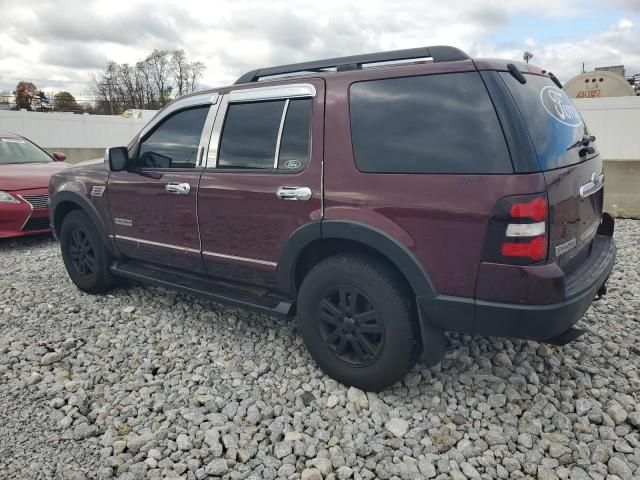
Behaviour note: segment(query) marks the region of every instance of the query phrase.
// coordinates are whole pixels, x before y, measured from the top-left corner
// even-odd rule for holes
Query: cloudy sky
[[[520,59],[524,50],[534,53],[532,63],[543,66],[565,80],[580,72],[584,61],[588,70],[596,66],[625,64],[628,74],[640,73],[640,0],[369,0],[363,1],[335,0],[284,2],[276,0],[125,0],[0,0],[0,91],[13,90],[18,80],[30,80],[43,90],[70,90],[75,95],[88,94],[88,81],[109,59],[121,63],[140,60],[155,48],[168,49],[183,48],[192,59],[205,62],[207,69],[201,83],[205,86],[217,86],[231,82],[245,70],[262,66],[383,50],[440,44],[456,45],[474,56]]]

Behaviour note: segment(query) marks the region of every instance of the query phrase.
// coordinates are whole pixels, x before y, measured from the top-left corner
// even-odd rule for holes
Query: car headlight
[[[4,191],[0,191],[0,203],[14,203],[16,204],[21,202],[20,201],[10,194]]]

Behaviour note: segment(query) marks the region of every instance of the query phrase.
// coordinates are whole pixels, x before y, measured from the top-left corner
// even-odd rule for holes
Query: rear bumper
[[[546,304],[518,304],[443,296],[432,298],[417,298],[422,317],[443,330],[477,335],[531,339],[544,341],[554,338],[571,328],[583,315],[594,299],[599,289],[604,285],[612,270],[615,262],[616,249],[611,233],[599,234],[595,237],[591,253],[587,261],[574,271],[564,277],[564,297],[562,301]]]
[[[482,301],[476,300],[475,325],[476,333],[480,335],[510,337],[543,340],[554,338],[572,327],[584,314],[594,299],[598,291],[605,283],[611,272],[615,262],[616,248],[612,237],[596,235],[590,260],[565,279],[566,301],[545,305],[524,305]]]

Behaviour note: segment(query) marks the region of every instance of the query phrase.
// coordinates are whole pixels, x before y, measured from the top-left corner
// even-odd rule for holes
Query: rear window
[[[378,80],[355,83],[350,87],[350,107],[352,140],[356,165],[359,171],[377,173],[511,173],[513,169],[503,133],[494,108],[479,74],[475,72],[445,74]]]
[[[587,131],[580,114],[565,92],[557,87],[548,77],[526,74],[527,82],[521,85],[510,73],[502,72],[501,75],[517,104],[526,124],[535,148],[540,166],[542,170],[548,170],[565,167],[577,163],[586,158],[579,155],[580,148],[569,148],[584,137]]]

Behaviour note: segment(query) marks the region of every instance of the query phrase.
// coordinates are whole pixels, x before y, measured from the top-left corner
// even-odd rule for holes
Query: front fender
[[[64,216],[70,211],[76,208],[83,210],[90,218],[94,224],[105,246],[112,255],[117,256],[116,248],[108,233],[108,229],[96,208],[86,196],[84,196],[84,192],[74,188],[70,189],[58,190],[50,200],[49,211],[50,222],[54,236],[58,239]]]

